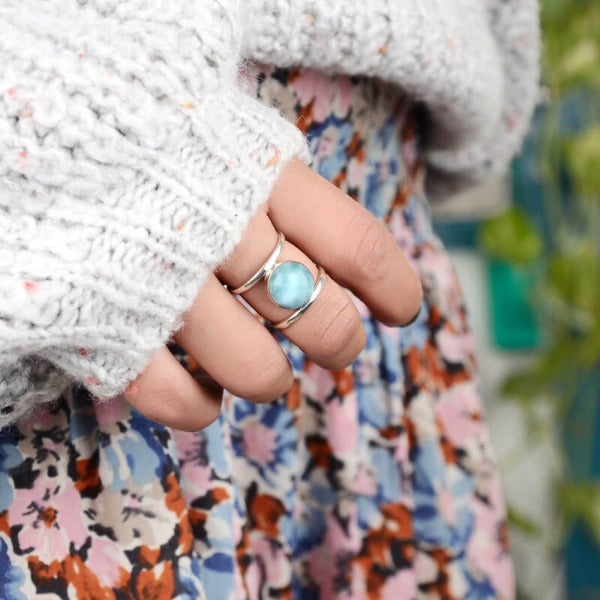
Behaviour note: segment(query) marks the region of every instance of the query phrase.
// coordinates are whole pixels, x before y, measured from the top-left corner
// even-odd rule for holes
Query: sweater
[[[0,378],[0,427],[26,416],[41,403],[52,401],[71,383],[83,384],[100,400],[116,396],[143,370],[153,353],[170,339],[210,273],[231,254],[251,219],[267,198],[284,165],[293,157],[308,161],[307,145],[298,130],[273,109],[248,96],[237,83],[240,60],[250,58],[280,65],[318,67],[333,72],[379,77],[395,83],[424,104],[432,124],[427,157],[440,182],[467,181],[504,168],[520,144],[535,102],[539,45],[535,0],[378,0],[363,4],[331,0],[209,0],[185,3],[150,0],[4,0],[0,5]]]
[[[538,4],[536,0],[375,0],[349,2],[341,0],[245,0],[245,48],[250,57],[283,67],[296,66],[312,67],[330,72],[376,77],[398,85],[407,95],[424,104],[428,119],[426,157],[429,167],[429,188],[435,191],[455,190],[494,174],[502,173],[519,148],[529,124],[538,95],[540,47]]]

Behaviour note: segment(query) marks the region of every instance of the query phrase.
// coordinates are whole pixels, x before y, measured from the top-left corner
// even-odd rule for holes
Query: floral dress
[[[126,599],[310,599],[363,600],[512,598],[514,585],[501,488],[482,411],[473,342],[460,289],[446,252],[432,230],[423,184],[426,171],[419,154],[420,111],[398,91],[374,80],[327,76],[314,71],[250,67],[247,85],[266,102],[275,104],[307,134],[316,170],[385,222],[423,282],[424,300],[418,319],[406,328],[387,327],[377,321],[362,302],[356,300],[367,334],[366,347],[350,368],[330,372],[312,363],[280,334],[276,334],[294,367],[295,381],[291,391],[271,404],[260,405],[226,394],[220,419],[202,432],[183,433],[150,421],[119,398],[100,404],[83,388],[71,387],[58,401],[26,422],[0,432],[0,597],[6,600],[39,598]],[[192,374],[198,366],[181,348],[171,344],[171,351]]]

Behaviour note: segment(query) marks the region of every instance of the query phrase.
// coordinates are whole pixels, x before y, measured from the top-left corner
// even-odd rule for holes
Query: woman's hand
[[[386,324],[401,325],[410,322],[420,308],[422,293],[420,283],[386,228],[362,207],[324,179],[296,160],[287,166],[274,189],[267,206],[255,216],[231,258],[210,276],[184,318],[184,324],[173,339],[189,353],[215,382],[238,396],[257,402],[271,401],[292,387],[292,370],[283,351],[270,333],[222,284],[234,289],[247,281],[267,259],[278,241],[277,231],[281,231],[287,239],[278,261],[298,261],[307,266],[316,279],[316,263],[322,266],[328,275],[324,288],[314,304],[298,320],[283,331],[312,361],[328,369],[342,369],[358,355],[365,343],[365,334],[359,314],[344,286],[366,303],[377,318]],[[123,396],[131,405],[153,420],[181,430],[198,430],[212,423],[219,416],[222,392],[218,386],[200,385],[165,347],[155,354],[144,371],[128,388]],[[285,319],[292,312],[278,307],[269,299],[264,279],[242,296],[261,315],[273,323]]]

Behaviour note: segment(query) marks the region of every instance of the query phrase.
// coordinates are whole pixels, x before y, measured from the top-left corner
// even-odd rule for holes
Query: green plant
[[[510,376],[504,384],[505,396],[518,400],[527,412],[532,433],[538,435],[551,434],[562,423],[581,393],[581,381],[600,381],[600,377],[594,378],[600,371],[600,108],[585,117],[585,125],[570,129],[562,126],[562,101],[576,89],[600,98],[600,3],[595,0],[542,0],[542,22],[544,34],[544,70],[549,99],[541,119],[542,141],[539,159],[544,188],[542,211],[550,223],[549,231],[543,233],[526,214],[516,208],[485,223],[481,231],[481,243],[491,257],[519,266],[534,265],[538,280],[531,291],[530,300],[538,315],[545,342],[538,359],[532,366]],[[566,459],[567,471],[565,479],[557,484],[555,496],[565,534],[575,520],[581,520],[600,546],[600,481],[576,476]],[[536,420],[531,407],[541,396],[551,403],[553,418],[544,421]],[[600,383],[586,391],[588,418],[593,424],[593,413],[600,409]],[[539,533],[526,516],[509,511],[513,525],[532,535]]]

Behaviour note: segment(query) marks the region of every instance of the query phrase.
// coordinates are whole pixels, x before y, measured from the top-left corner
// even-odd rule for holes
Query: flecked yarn
[[[240,35],[237,3],[212,0],[183,3],[148,1],[3,0],[0,11],[0,232],[0,427],[28,412],[38,402],[52,400],[72,380],[82,382],[101,399],[120,393],[180,325],[180,316],[192,303],[207,275],[230,254],[259,206],[265,202],[284,164],[293,156],[306,157],[307,149],[302,134],[278,114],[241,91],[236,83]]]
[[[398,85],[410,96],[423,103],[431,122],[427,150],[431,187],[449,188],[503,169],[520,145],[536,99],[539,48],[536,0],[370,0],[364,3],[335,0],[208,0],[184,3],[149,0],[3,0],[0,4],[0,400],[0,428],[31,411],[38,403],[53,400],[72,380],[83,384],[101,400],[119,394],[177,329],[208,274],[231,253],[258,207],[265,202],[284,165],[294,156],[307,160],[306,140],[275,110],[262,105],[238,87],[240,56],[283,66],[300,65],[329,71],[378,77]]]
[[[539,95],[540,32],[537,0],[374,0],[350,2],[343,0],[245,0],[245,52],[262,61],[281,66],[307,66],[330,72],[377,77],[396,84],[408,95],[423,103],[431,119],[426,157],[430,169],[429,186],[433,190],[457,189],[494,173],[502,173],[520,146]]]

